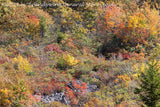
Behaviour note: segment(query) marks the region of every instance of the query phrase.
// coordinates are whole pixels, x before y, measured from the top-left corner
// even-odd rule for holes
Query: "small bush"
[[[77,60],[72,56],[68,54],[65,55],[64,53],[59,59],[57,63],[58,68],[65,69],[69,67],[71,67],[77,64],[78,62],[78,60]]]
[[[14,66],[16,70],[18,67],[18,70],[28,73],[32,71],[32,66],[28,61],[27,59],[22,57],[22,56],[19,55],[17,58],[14,58],[13,63],[16,65]]]
[[[0,92],[0,106],[2,107],[6,106],[4,107],[9,106],[10,106],[13,99],[12,96],[13,98],[12,93],[10,90],[6,89],[1,89]]]

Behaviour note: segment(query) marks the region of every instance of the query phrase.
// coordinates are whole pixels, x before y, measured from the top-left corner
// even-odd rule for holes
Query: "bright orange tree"
[[[106,36],[108,33],[114,35],[114,39],[115,37],[120,43],[121,46],[119,47],[125,47],[127,46],[134,47],[138,44],[146,45],[148,42],[157,41],[159,40],[159,30],[160,32],[159,12],[155,9],[151,9],[149,5],[146,3],[144,3],[144,6],[140,7],[136,6],[134,2],[133,2],[129,5],[133,8],[130,11],[130,7],[124,4],[119,4],[119,6],[115,5],[117,4],[108,5],[103,13],[101,18],[97,21],[100,31]],[[112,41],[113,39],[113,38],[111,39]]]

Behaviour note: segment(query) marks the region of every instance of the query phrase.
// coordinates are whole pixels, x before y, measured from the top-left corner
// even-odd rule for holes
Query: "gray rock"
[[[62,93],[53,93],[50,95],[44,96],[43,94],[41,97],[41,101],[45,103],[49,103],[53,101],[58,101],[65,104],[70,104],[70,100],[69,102],[66,97],[64,92],[60,92]],[[97,85],[93,85],[87,84],[86,94],[90,92],[94,92],[98,90]],[[73,88],[72,83],[71,81],[68,85],[68,86],[70,89],[75,91],[76,92],[80,90],[78,90]],[[78,83],[77,84],[81,85],[82,82],[83,84],[83,82],[79,80],[74,80]]]
[[[98,90],[97,85],[92,85],[88,84],[87,86],[87,90],[85,91],[90,92],[94,92]]]

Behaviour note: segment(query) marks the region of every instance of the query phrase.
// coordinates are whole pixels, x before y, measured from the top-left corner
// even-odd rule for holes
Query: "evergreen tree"
[[[41,33],[41,37],[44,37],[46,32],[48,32],[46,21],[45,17],[42,16],[40,19],[40,24],[39,22]]]
[[[160,100],[160,79],[159,68],[156,61],[156,64],[155,61],[151,61],[153,62],[150,64],[148,63],[149,68],[148,69],[144,69],[146,70],[142,73],[141,74],[139,78],[140,78],[141,83],[139,83],[139,87],[135,88],[135,94],[139,94],[140,98],[144,103],[147,107],[157,107],[157,104]]]

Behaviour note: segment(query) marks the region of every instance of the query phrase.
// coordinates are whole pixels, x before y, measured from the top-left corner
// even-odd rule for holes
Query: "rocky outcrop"
[[[42,95],[41,97],[41,101],[45,103],[49,103],[53,101],[58,101],[65,104],[69,104],[71,102],[69,101],[68,101],[66,97],[64,92],[59,92],[61,93],[54,93],[50,95]],[[87,84],[86,93],[86,94],[90,92],[94,92],[98,90],[97,85],[95,85]],[[72,87],[72,83],[71,81],[68,85],[68,86],[71,90],[73,86]],[[83,82],[79,80],[74,80],[78,83],[76,84],[80,84]],[[40,96],[34,95],[38,97]]]

